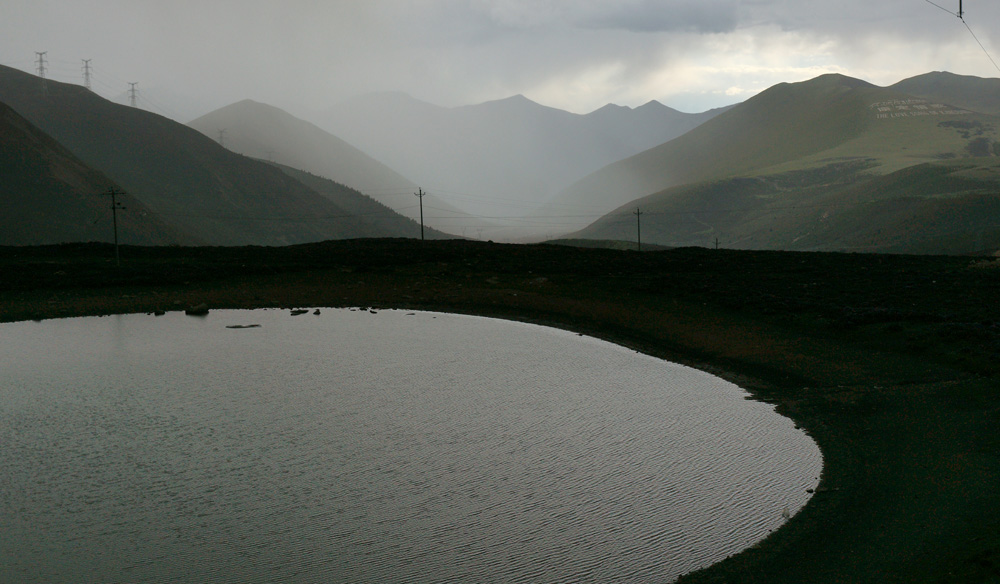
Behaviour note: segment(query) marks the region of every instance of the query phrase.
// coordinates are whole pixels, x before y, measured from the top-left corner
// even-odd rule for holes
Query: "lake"
[[[822,469],[822,456],[813,441],[769,405],[747,399],[746,391],[711,375],[572,332],[503,320],[425,312],[325,308],[292,317],[288,310],[214,311],[205,317],[128,315],[0,324],[0,582],[21,582],[663,582],[725,558],[763,539],[806,503]]]

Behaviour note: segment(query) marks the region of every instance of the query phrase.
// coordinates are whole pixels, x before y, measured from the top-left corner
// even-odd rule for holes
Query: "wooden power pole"
[[[112,186],[105,194],[111,197],[111,207],[113,219],[115,252],[116,266],[120,266],[120,260],[118,234],[117,221],[117,211],[126,209],[117,200],[117,196],[126,194],[125,192]]]
[[[422,188],[418,188],[418,192],[413,194],[418,197],[420,204],[420,214],[421,236],[421,240],[424,241],[424,225],[423,212],[422,199],[427,193],[423,192]]]
[[[644,213],[638,208],[633,212],[637,217],[637,251],[641,251],[641,215]]]

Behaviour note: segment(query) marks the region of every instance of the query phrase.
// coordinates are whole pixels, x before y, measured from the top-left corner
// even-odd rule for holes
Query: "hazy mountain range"
[[[451,234],[490,237],[496,225],[520,225],[538,235],[577,231],[572,238],[635,240],[641,227],[643,243],[772,249],[881,251],[913,253],[985,253],[1000,249],[1000,81],[932,72],[884,88],[838,74],[798,83],[783,83],[727,110],[685,115],[654,102],[635,109],[607,106],[584,116],[547,108],[520,96],[461,108],[440,108],[400,94],[380,94],[340,104],[310,123],[267,105],[245,100],[203,116],[187,126],[143,110],[111,103],[81,87],[44,80],[14,69],[0,67],[0,110],[2,245],[110,238],[108,188],[123,188],[122,241],[149,244],[273,245],[351,237],[419,237],[419,202],[413,193],[422,187],[426,224],[443,226]],[[428,227],[427,237],[449,236]]]
[[[538,232],[523,222],[538,211],[542,200],[591,171],[684,133],[723,110],[687,115],[652,101],[637,109],[610,105],[583,116],[539,105],[521,96],[465,107],[445,108],[423,102],[401,93],[379,93],[351,99],[318,116],[325,129],[266,104],[245,100],[216,110],[189,122],[190,126],[224,143],[227,148],[253,157],[273,160],[345,183],[410,217],[417,218],[420,204],[412,196],[419,188],[429,193],[424,199],[426,222],[456,233],[476,231],[508,237]]]
[[[520,95],[475,105],[447,108],[425,103],[402,93],[368,94],[336,105],[318,118],[318,124],[422,185],[427,190],[440,193],[457,207],[475,215],[491,217],[521,217],[532,214],[546,198],[601,167],[677,137],[723,111],[715,110],[698,114],[681,113],[654,101],[634,109],[611,104],[583,116],[540,105]]]
[[[221,141],[227,149],[252,157],[273,161],[323,177],[329,178],[365,194],[404,215],[413,219],[420,218],[419,201],[414,195],[419,189],[418,185],[339,138],[302,119],[297,118],[278,108],[249,100],[245,100],[216,110],[191,121],[188,125],[209,137]],[[423,201],[426,208],[425,223],[446,229],[457,226],[451,218],[467,217],[431,192]]]

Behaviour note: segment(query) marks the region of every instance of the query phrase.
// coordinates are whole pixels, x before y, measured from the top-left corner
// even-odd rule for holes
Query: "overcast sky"
[[[742,101],[777,83],[803,80],[835,71],[883,85],[935,69],[986,77],[1000,77],[999,72],[962,22],[942,8],[958,12],[957,0],[893,0],[131,0],[0,0],[0,64],[35,72],[36,51],[47,51],[48,78],[82,84],[82,59],[91,59],[94,91],[106,96],[122,93],[135,81],[148,108],[177,117],[195,116],[248,97],[302,114],[369,91],[396,90],[442,106],[462,105],[522,94],[539,103],[583,114],[610,102],[634,107],[654,99],[683,111],[694,112]],[[1000,56],[1000,1],[964,0],[965,21],[995,60]]]

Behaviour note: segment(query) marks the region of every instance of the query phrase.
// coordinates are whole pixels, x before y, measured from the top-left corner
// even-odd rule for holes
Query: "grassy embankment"
[[[511,246],[457,241],[361,240],[281,248],[124,248],[122,268],[115,268],[110,246],[92,245],[0,249],[0,321],[83,315],[182,309],[203,302],[214,308],[374,305],[483,314],[532,321],[603,337],[657,356],[699,367],[738,383],[777,408],[811,434],[823,451],[826,465],[819,489],[805,509],[759,546],[682,580],[697,582],[1000,582],[1000,438],[1000,305],[1000,260],[979,258],[818,254],[689,249],[643,253],[550,246]]]

